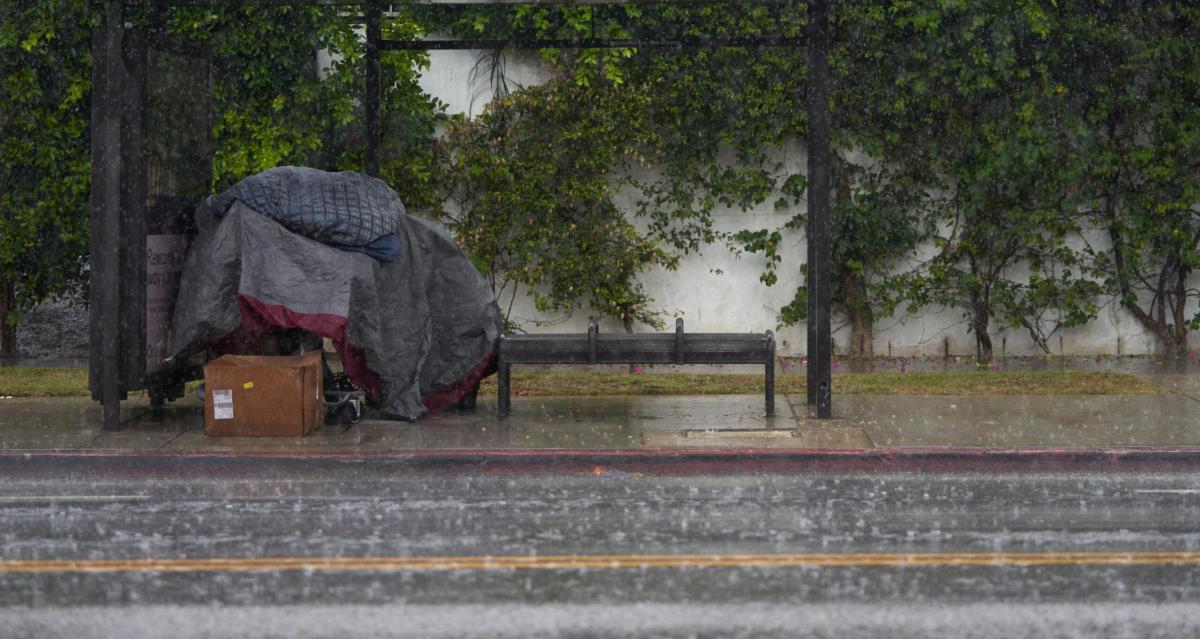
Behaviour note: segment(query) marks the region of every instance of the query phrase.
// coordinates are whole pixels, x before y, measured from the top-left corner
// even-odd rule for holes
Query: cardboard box
[[[323,381],[320,352],[315,352],[302,356],[286,357],[276,356],[225,355],[204,366],[205,386],[205,407],[204,430],[208,436],[287,437],[308,435],[320,424],[323,412]]]

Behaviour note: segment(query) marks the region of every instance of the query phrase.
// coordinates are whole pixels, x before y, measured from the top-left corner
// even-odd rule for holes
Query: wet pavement
[[[703,446],[705,432],[727,430],[759,432],[774,430],[793,446],[805,445],[806,438],[792,436],[797,424],[785,400],[779,399],[780,417],[767,418],[759,396],[707,396],[693,397],[515,398],[512,416],[501,421],[496,415],[495,399],[481,399],[475,412],[447,412],[411,422],[367,418],[356,425],[326,424],[306,438],[217,438],[205,436],[200,402],[190,398],[168,406],[161,420],[153,420],[146,402],[131,401],[122,406],[126,417],[120,430],[109,432],[99,430],[100,416],[98,405],[83,398],[57,399],[13,399],[0,402],[0,450],[80,450],[186,452],[190,451],[229,452],[371,451],[539,449],[635,449],[673,438]],[[727,444],[738,442],[717,436],[714,441]]]
[[[760,396],[657,396],[514,398],[511,418],[497,419],[494,398],[481,398],[475,412],[447,412],[412,423],[369,418],[355,425],[328,424],[305,438],[211,438],[202,433],[202,405],[193,397],[169,405],[160,421],[152,419],[145,399],[125,402],[123,428],[112,432],[101,431],[99,405],[85,398],[0,400],[0,451],[69,450],[241,453],[268,452],[475,450],[565,450],[758,449],[833,450],[927,448],[1200,448],[1200,374],[1159,374],[1146,378],[1164,391],[1158,395],[1061,396],[897,396],[843,395],[835,398],[833,420],[808,419],[803,396],[781,396],[776,399],[777,416],[765,417]]]
[[[1129,396],[1001,396],[979,397],[849,396],[842,398],[842,414],[846,423],[863,429],[876,447],[937,446],[995,448],[1103,448],[1200,446],[1200,403],[1190,397],[1168,394]]]
[[[776,637],[925,639],[929,637],[987,638],[1036,637],[1073,638],[1114,637],[1145,639],[1195,636],[1197,606],[1187,603],[1082,604],[1061,602],[1020,604],[1004,603],[941,605],[924,602],[853,604],[797,602],[775,604],[671,603],[602,604],[540,604],[500,606],[460,604],[438,605],[402,604],[376,606],[305,604],[284,609],[252,606],[216,609],[206,606],[144,606],[131,611],[114,607],[76,607],[52,617],[40,610],[14,611],[8,619],[10,629],[24,637],[158,637],[165,627],[184,629],[170,633],[176,637],[268,636],[273,637],[419,637],[456,639],[460,637],[659,637],[668,638],[725,637]]]
[[[415,472],[400,461],[290,458],[264,466],[244,457],[216,473],[207,458],[113,460],[102,456],[64,466],[51,456],[0,463],[0,543],[0,636],[160,636],[167,627],[175,637],[274,636],[318,637],[755,636],[981,637],[1196,636],[1200,626],[1200,480],[1195,473],[1051,473],[936,475],[921,473],[678,473],[673,471],[572,473]]]

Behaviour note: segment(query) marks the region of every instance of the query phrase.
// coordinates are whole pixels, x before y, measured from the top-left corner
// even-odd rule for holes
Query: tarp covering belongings
[[[169,337],[168,352],[178,359],[211,348],[219,352],[233,352],[275,330],[300,329],[333,340],[349,376],[385,414],[411,420],[461,400],[494,366],[494,348],[503,323],[490,287],[453,240],[436,225],[405,215],[399,199],[382,181],[354,173],[333,173],[285,167],[247,178],[222,195],[212,196],[196,209],[198,233],[188,253]],[[386,254],[378,259],[362,247],[373,245]]]

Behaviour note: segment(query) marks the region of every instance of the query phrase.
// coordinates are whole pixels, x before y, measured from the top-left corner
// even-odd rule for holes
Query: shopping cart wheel
[[[342,421],[351,424],[358,424],[362,417],[362,403],[356,399],[350,399],[341,409],[341,417]]]

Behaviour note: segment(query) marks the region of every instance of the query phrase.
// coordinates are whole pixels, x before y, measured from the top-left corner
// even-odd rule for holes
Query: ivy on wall
[[[167,30],[170,35],[205,46],[211,56],[214,79],[214,143],[213,190],[218,192],[249,175],[283,164],[307,165],[328,170],[361,170],[365,162],[365,135],[361,105],[365,94],[364,35],[340,6],[296,6],[172,7]],[[421,90],[417,82],[422,69],[428,67],[428,56],[420,52],[382,52],[381,57],[381,109],[384,117],[380,174],[409,205],[418,209],[433,206],[436,189],[433,173],[433,131],[442,118],[440,105]],[[418,23],[402,15],[390,15],[381,22],[385,38],[410,39],[422,33]],[[319,52],[328,63],[320,66]]]
[[[1116,300],[1171,352],[1186,350],[1187,336],[1200,322],[1192,307],[1199,293],[1188,285],[1199,251],[1197,176],[1197,9],[1185,2],[1104,3],[971,0],[882,0],[834,5],[834,116],[833,271],[835,304],[851,325],[851,355],[870,356],[874,318],[900,310],[914,313],[925,307],[959,308],[984,360],[992,359],[995,330],[1022,329],[1047,353],[1057,331],[1093,320],[1106,300]],[[803,228],[804,176],[787,172],[778,150],[804,134],[805,59],[802,50],[734,48],[544,52],[565,77],[585,85],[605,77],[608,90],[643,95],[653,141],[640,153],[656,171],[633,182],[641,195],[631,213],[659,245],[676,257],[718,242],[764,257],[763,284],[775,285],[783,255],[797,247],[784,245],[785,231]],[[626,37],[646,33],[717,37],[802,33],[805,3],[707,3],[703,5],[644,5],[636,7],[526,7],[516,11],[463,9],[454,24],[471,33],[558,37]],[[718,208],[746,211],[768,203],[794,215],[780,228],[717,233],[711,217]],[[783,324],[806,319],[804,287],[779,314]],[[1098,229],[1107,234],[1111,247],[1089,245]]]
[[[91,55],[92,31],[101,17],[94,3],[70,0],[0,3],[0,352],[15,353],[15,327],[23,309],[85,285],[89,234]],[[155,35],[178,41],[208,57],[213,73],[213,190],[221,190],[246,176],[280,164],[301,164],[333,170],[359,170],[365,159],[360,105],[363,88],[361,38],[349,17],[336,6],[163,6],[130,4],[126,21]],[[441,106],[418,88],[417,77],[429,59],[422,53],[387,52],[382,55],[384,124],[383,176],[414,209],[436,206],[433,131],[443,117]],[[382,25],[389,38],[413,37],[420,32],[416,21],[392,15]],[[328,69],[318,68],[318,50],[332,54]]]
[[[569,78],[558,78],[493,101],[477,119],[456,119],[445,129],[447,207],[443,215],[479,269],[489,277],[511,323],[511,308],[519,287],[527,287],[540,311],[571,311],[584,304],[596,315],[619,318],[629,327],[634,321],[661,327],[661,313],[655,311],[636,276],[651,266],[673,268],[678,260],[655,241],[639,232],[612,200],[627,180],[621,177],[639,162],[639,150],[654,141],[647,124],[644,94],[614,90],[605,82],[578,83]]]
[[[986,360],[996,330],[1022,329],[1046,352],[1058,330],[1088,322],[1108,303],[1120,304],[1168,352],[1186,352],[1190,332],[1200,327],[1192,278],[1200,263],[1200,11],[1184,0],[1112,1],[876,0],[833,4],[833,302],[851,327],[851,354],[870,356],[875,318],[930,307],[958,308]],[[763,285],[778,285],[778,270],[799,247],[785,240],[805,225],[805,175],[779,158],[805,131],[806,56],[800,47],[720,47],[697,49],[541,50],[553,78],[537,88],[504,84],[502,55],[484,61],[503,91],[475,119],[451,118],[416,83],[429,58],[417,53],[385,52],[383,176],[415,210],[443,216],[507,304],[519,284],[530,290],[539,309],[590,313],[658,326],[663,316],[638,280],[647,269],[673,268],[685,254],[721,246],[760,257]],[[11,328],[22,308],[80,284],[87,253],[91,28],[98,22],[90,2],[0,4],[0,309],[3,347],[12,349]],[[334,6],[176,6],[165,13],[169,34],[208,47],[214,71],[214,185],[218,190],[247,175],[283,163],[356,170],[363,162],[361,37],[355,19]],[[605,38],[800,35],[806,3],[713,2],[692,4],[407,6],[383,21],[388,38],[413,38],[429,31],[485,37]],[[781,227],[719,233],[713,213],[755,210],[764,205],[788,214]],[[781,323],[804,322],[806,290],[778,311]]]

